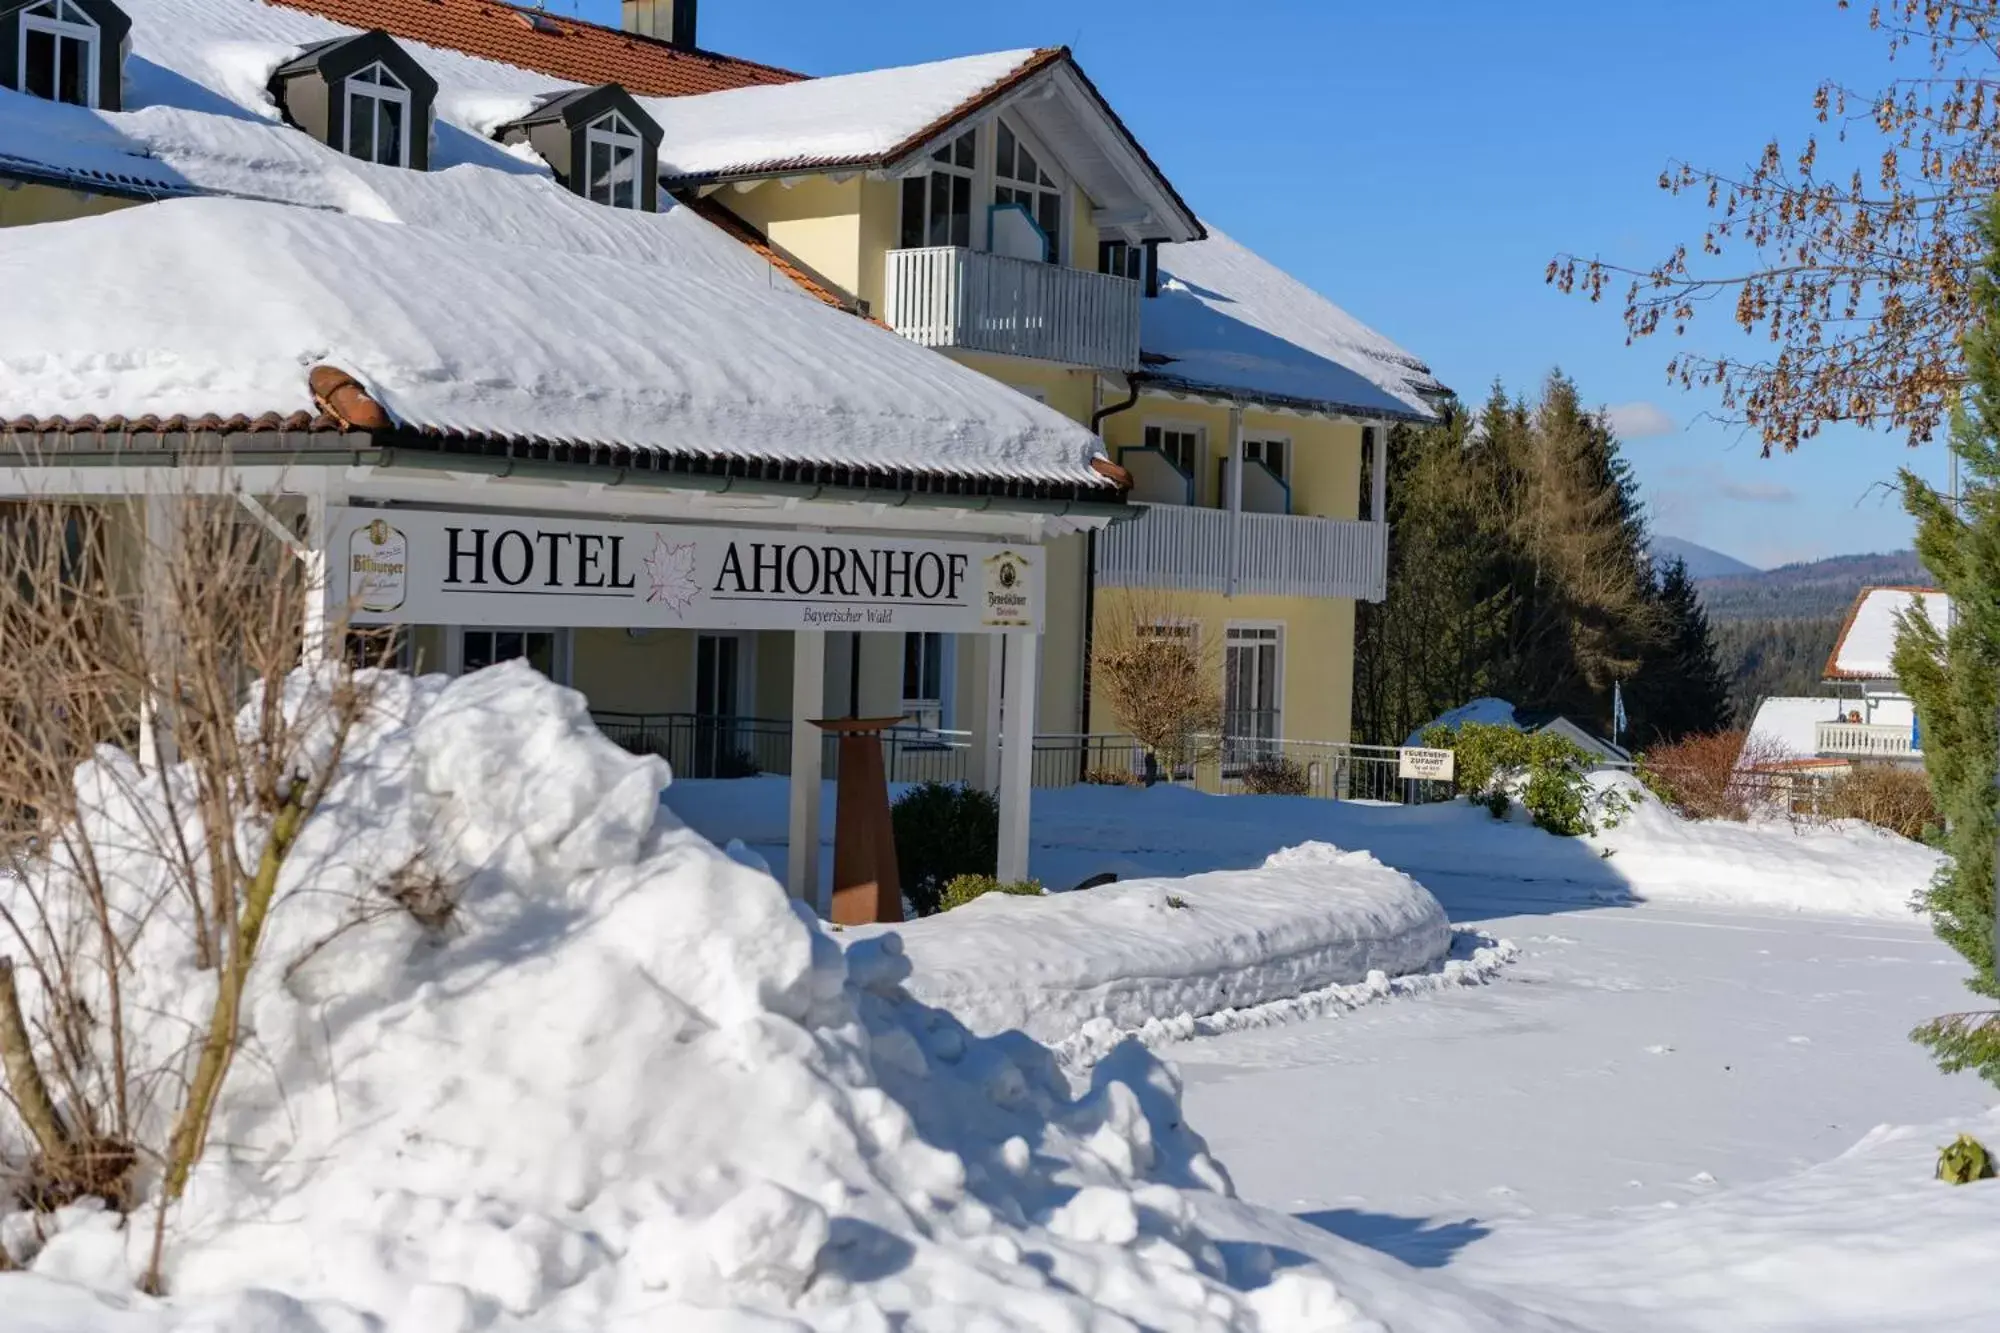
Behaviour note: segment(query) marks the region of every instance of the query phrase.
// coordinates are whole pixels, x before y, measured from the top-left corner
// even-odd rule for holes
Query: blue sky
[[[1947,464],[1940,444],[1911,451],[1899,437],[1841,429],[1784,458],[1760,459],[1756,440],[1703,417],[1715,404],[1666,384],[1669,340],[1626,346],[1618,303],[1594,307],[1545,287],[1542,271],[1556,250],[1651,262],[1678,240],[1698,241],[1705,215],[1697,201],[1669,199],[1654,182],[1670,157],[1733,168],[1753,157],[1772,133],[1794,147],[1811,126],[1810,92],[1825,75],[1875,88],[1887,72],[1881,41],[1833,0],[1442,0],[1395,6],[1339,0],[1127,0],[1015,0],[1006,6],[886,0],[702,0],[703,45],[821,75],[1021,46],[1066,44],[1201,215],[1420,355],[1468,399],[1479,400],[1495,377],[1522,391],[1559,366],[1592,402],[1621,407],[1632,458],[1658,529],[1761,564],[1909,545],[1910,525],[1889,487],[1903,465],[1939,481]],[[1703,316],[1697,346],[1755,351],[1723,321]],[[549,0],[549,8],[616,23],[615,0]]]

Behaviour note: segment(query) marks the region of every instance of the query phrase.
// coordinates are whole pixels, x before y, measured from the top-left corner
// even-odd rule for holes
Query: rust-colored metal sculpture
[[[901,718],[846,718],[814,720],[813,725],[838,738],[835,839],[831,918],[836,925],[900,921],[904,919],[881,739],[884,730],[901,724]]]

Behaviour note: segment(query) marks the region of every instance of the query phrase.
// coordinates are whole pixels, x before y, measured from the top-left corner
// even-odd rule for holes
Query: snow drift
[[[1260,868],[1171,879],[1142,879],[1038,898],[992,894],[956,910],[891,928],[865,928],[849,950],[850,969],[863,978],[902,958],[908,993],[947,1010],[982,1035],[1016,1029],[1045,1042],[1059,1042],[1100,1020],[1119,1030],[1138,1030],[1157,1020],[1270,1003],[1329,986],[1362,982],[1374,971],[1391,976],[1423,971],[1442,962],[1452,940],[1444,909],[1419,883],[1368,856],[1313,843],[1272,854]]]
[[[0,1222],[11,1255],[32,1271],[0,1277],[0,1304],[29,1327],[333,1330],[606,1329],[1379,1329],[1324,1267],[1298,1263],[1242,1236],[1221,1244],[1193,1223],[1195,1197],[1229,1194],[1228,1179],[1181,1120],[1175,1078],[1134,1043],[1111,1052],[1077,1094],[1046,1049],[1018,1036],[986,1041],[877,976],[856,987],[840,948],[764,874],[730,859],[658,806],[664,764],[619,751],[592,728],[582,699],[515,663],[458,679],[379,677],[380,698],[287,868],[245,1012],[245,1049],[184,1202],[169,1214],[166,1302],[134,1295],[151,1228],[74,1205],[44,1243],[20,1212]],[[180,931],[149,928],[132,966],[148,987],[134,1039],[168,1050],[206,1008]],[[463,888],[454,918],[440,936],[400,911],[354,924],[390,869],[418,858]],[[1439,1290],[1437,1328],[1491,1328],[1490,1304]],[[1369,1262],[1372,1282],[1428,1308],[1423,1281]]]

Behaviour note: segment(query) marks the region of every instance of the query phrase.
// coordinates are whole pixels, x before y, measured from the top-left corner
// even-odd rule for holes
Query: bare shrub
[[[1082,783],[1089,785],[1132,787],[1144,786],[1142,780],[1136,775],[1126,769],[1102,768],[1093,768],[1085,771],[1081,778]]]
[[[1781,796],[1787,781],[1781,776],[1782,766],[1794,757],[1782,746],[1740,730],[1690,736],[1674,743],[1655,747],[1640,756],[1638,773],[1647,788],[1678,813],[1690,819],[1744,820],[1769,800]]]
[[[1095,629],[1091,652],[1092,682],[1120,724],[1169,777],[1210,754],[1223,720],[1222,645],[1205,633],[1184,602],[1170,595],[1139,592],[1123,600],[1118,612]]]
[[[1245,793],[1253,795],[1305,796],[1310,794],[1309,776],[1304,766],[1289,758],[1281,756],[1266,756],[1258,759],[1244,767],[1239,777]]]
[[[1923,841],[1943,824],[1927,776],[1918,768],[1884,763],[1858,764],[1848,774],[1829,783],[1820,807],[1827,817],[1863,820],[1915,841]]]
[[[303,828],[323,799],[368,693],[336,651],[344,627],[325,615],[320,570],[268,512],[195,487],[225,477],[221,461],[183,469],[188,488],[128,502],[27,501],[4,506],[0,526],[0,856],[0,1043],[11,1109],[30,1152],[22,1203],[44,1207],[87,1194],[127,1208],[154,1184],[163,1203],[178,1197],[206,1145],[217,1102],[240,1047],[242,1004],[281,876]],[[169,1043],[149,1006],[163,978],[134,971],[180,958],[186,977],[165,982],[208,1008],[206,1018]],[[294,688],[302,659],[316,672],[318,689]]]

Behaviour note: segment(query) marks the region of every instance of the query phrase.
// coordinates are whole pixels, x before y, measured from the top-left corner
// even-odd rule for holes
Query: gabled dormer
[[[503,143],[529,145],[549,164],[559,181],[575,193],[606,206],[656,211],[658,194],[658,152],[662,134],[659,125],[641,109],[636,100],[616,83],[558,94],[541,102],[527,115],[500,127],[495,134]]]
[[[314,44],[275,70],[269,91],[288,122],[342,152],[366,161],[427,171],[437,83],[432,77],[386,33],[377,30]]]
[[[0,86],[54,101],[112,111],[122,110],[122,69],[131,21],[112,0],[0,0]]]

